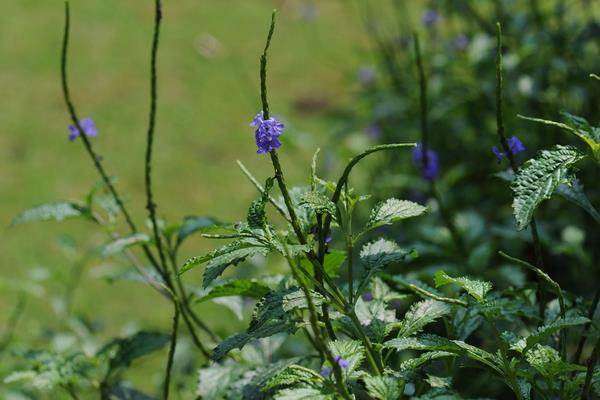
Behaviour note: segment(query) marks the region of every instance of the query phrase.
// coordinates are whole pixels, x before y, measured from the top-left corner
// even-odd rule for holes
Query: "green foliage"
[[[371,212],[369,220],[364,230],[371,230],[384,225],[389,225],[401,220],[421,215],[427,211],[427,208],[413,202],[405,200],[400,200],[393,198],[387,200],[376,205],[375,207]]]
[[[121,369],[125,369],[129,367],[133,361],[148,354],[162,349],[170,340],[170,336],[156,332],[142,331],[128,337],[115,339],[100,349],[97,355],[107,357],[109,361],[109,370],[108,374],[118,373]]]
[[[578,316],[571,317],[567,316],[566,318],[559,317],[553,322],[547,325],[542,326],[538,328],[526,337],[512,344],[511,349],[524,353],[530,349],[535,345],[542,342],[547,338],[559,330],[574,326],[582,325],[590,321],[587,318]]]
[[[405,315],[403,320],[400,324],[398,335],[398,337],[408,337],[416,334],[422,331],[424,327],[445,315],[449,314],[451,309],[450,305],[436,300],[423,300],[412,305],[408,312]]]
[[[107,244],[104,248],[102,252],[104,256],[111,256],[120,253],[129,247],[137,245],[146,244],[151,241],[150,237],[146,234],[142,233],[134,233],[117,239]]]
[[[314,191],[310,191],[312,192],[307,192],[302,195],[299,200],[299,205],[319,214],[328,214],[335,218],[336,212],[336,207],[334,203],[324,194],[320,192]]]
[[[435,275],[435,283],[437,288],[448,284],[454,284],[459,286],[469,293],[474,298],[481,303],[485,302],[486,294],[492,289],[492,285],[490,282],[478,281],[463,277],[454,278],[449,276],[444,271],[438,271]]]
[[[32,222],[45,221],[61,221],[72,218],[81,218],[94,221],[92,214],[90,209],[75,202],[65,202],[47,203],[25,210],[19,214],[13,219],[12,224],[14,225]]]
[[[394,376],[368,376],[363,378],[368,394],[374,399],[379,400],[396,400],[400,399],[404,390],[404,381]]]
[[[536,207],[544,200],[549,199],[559,185],[564,184],[570,185],[573,179],[569,172],[572,165],[583,158],[583,154],[573,147],[557,145],[552,150],[542,150],[536,158],[527,161],[517,173],[511,187],[514,196],[513,205],[514,214],[519,230],[524,229],[530,222]]]

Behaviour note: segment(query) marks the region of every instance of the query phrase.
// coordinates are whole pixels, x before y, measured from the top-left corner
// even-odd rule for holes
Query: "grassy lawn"
[[[302,2],[227,0],[196,1],[183,0],[166,5],[159,61],[159,107],[154,170],[159,216],[175,221],[186,215],[214,215],[233,221],[244,217],[247,204],[256,194],[234,164],[240,158],[261,179],[271,172],[266,157],[257,156],[249,122],[260,107],[258,88],[258,63],[272,7],[279,8],[278,27],[273,45],[270,69],[271,110],[288,122],[287,136],[297,138],[285,145],[281,156],[292,182],[306,176],[307,159],[333,125],[321,111],[345,107],[355,87],[354,76],[367,47],[358,14],[338,1],[321,2],[316,19],[305,18]],[[62,36],[63,12],[62,2],[23,0],[5,4],[0,20],[1,85],[5,99],[0,117],[0,188],[0,219],[3,223],[0,272],[2,315],[6,316],[17,300],[17,282],[34,277],[44,289],[38,296],[29,296],[20,328],[29,337],[40,337],[41,330],[58,326],[53,304],[71,275],[72,262],[61,250],[57,240],[67,236],[84,249],[100,245],[107,239],[93,227],[82,222],[48,223],[7,228],[12,218],[21,209],[44,202],[82,197],[98,178],[79,142],[67,142],[68,117],[60,92],[59,59]],[[100,132],[94,143],[110,175],[118,176],[118,186],[140,226],[144,221],[143,162],[148,103],[148,64],[153,12],[151,2],[99,1],[72,2],[72,42],[69,62],[72,92],[81,116],[93,116]],[[168,324],[169,306],[145,286],[132,283],[108,284],[97,276],[115,266],[94,257],[85,264],[81,285],[76,293],[75,310],[93,320],[103,321],[106,334],[119,333],[133,322],[142,327],[164,328]],[[197,239],[186,246],[181,257],[196,255],[213,245]],[[313,112],[302,112],[298,104],[319,104]],[[188,282],[200,283],[199,275],[188,275]],[[227,324],[223,317],[211,325]],[[211,36],[219,42],[211,45]]]

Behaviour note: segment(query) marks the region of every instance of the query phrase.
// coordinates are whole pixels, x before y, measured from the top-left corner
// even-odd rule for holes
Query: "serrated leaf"
[[[195,302],[200,303],[215,298],[231,296],[242,296],[259,299],[271,290],[270,287],[257,280],[239,279],[235,279],[216,283],[200,291],[197,295]]]
[[[432,351],[430,352],[426,352],[415,358],[409,359],[401,363],[400,367],[400,371],[408,371],[416,369],[427,363],[431,361],[440,358],[455,357],[459,354],[445,351]]]
[[[252,202],[249,208],[247,219],[248,226],[252,229],[259,229],[264,227],[267,223],[266,218],[266,213],[265,211],[266,205],[269,201],[269,193],[273,186],[274,179],[270,176],[266,181],[264,187],[261,198]]]
[[[447,352],[468,357],[486,365],[493,369],[498,373],[502,373],[501,360],[495,355],[459,340],[451,340],[435,335],[425,334],[418,337],[407,337],[392,339],[382,344],[387,348],[393,348],[398,351],[407,350],[434,351],[440,351]]]
[[[404,385],[404,380],[390,376],[367,376],[362,379],[369,395],[376,400],[396,400],[400,399],[403,393]]]
[[[547,325],[542,326],[538,328],[527,337],[511,345],[511,349],[514,350],[525,353],[535,345],[541,342],[551,335],[560,330],[566,328],[573,326],[582,325],[590,321],[584,317],[577,316],[573,317],[559,318],[555,321]]]
[[[44,221],[48,221],[52,220],[57,221],[62,221],[66,219],[80,217],[87,219],[93,220],[93,219],[88,208],[74,202],[57,202],[53,203],[47,203],[25,210],[16,216],[12,221],[12,225],[14,225],[31,222]]]
[[[365,356],[364,354],[365,350],[361,343],[356,340],[336,340],[329,343],[329,347],[331,352],[334,357],[339,356],[349,362],[346,371],[349,374],[359,368]]]
[[[434,300],[423,300],[412,305],[405,315],[403,321],[399,324],[400,328],[398,333],[398,337],[408,337],[420,332],[426,325],[451,312],[451,306],[442,302]]]
[[[119,338],[112,341],[99,350],[98,356],[109,354],[109,370],[112,372],[120,368],[126,368],[130,366],[133,361],[143,356],[163,348],[170,340],[170,336],[159,332],[141,331],[133,335],[125,338]]]
[[[394,242],[383,239],[378,240],[364,245],[360,252],[360,258],[367,271],[374,271],[372,272],[383,270],[387,265],[403,261],[410,255],[415,254],[411,251],[407,251],[401,248]]]
[[[202,263],[208,262],[204,272],[203,287],[207,287],[215,279],[222,274],[225,269],[230,265],[239,263],[249,257],[260,255],[266,256],[270,250],[266,245],[253,238],[247,238],[235,241],[215,250],[204,256],[194,257],[186,261],[180,270],[179,275]]]
[[[583,154],[573,147],[557,145],[553,149],[541,151],[536,158],[528,160],[517,173],[511,187],[514,197],[512,206],[518,229],[522,230],[529,224],[537,207],[542,201],[550,198],[558,185],[568,183],[569,169],[573,164],[583,158]]]
[[[324,379],[321,375],[310,369],[299,365],[291,365],[272,378],[263,386],[262,391],[281,386],[291,386],[301,384],[306,384],[310,386],[323,386]]]
[[[287,289],[270,291],[256,304],[250,324],[249,330],[257,329],[268,321],[273,320],[285,319],[291,311],[299,309],[304,309],[308,308],[307,300],[302,289],[296,287]],[[316,292],[312,291],[310,293],[315,306],[320,306],[323,301],[323,297]]]
[[[221,365],[216,363],[205,368],[199,369],[198,378],[197,395],[206,400],[214,400],[222,398],[223,393],[228,386],[229,386],[238,378],[239,374],[238,368],[231,365]]]
[[[573,372],[582,371],[586,371],[586,367],[578,365],[567,363],[562,360],[558,351],[548,346],[538,344],[533,347],[525,354],[525,358],[529,364],[537,370],[541,375],[547,379],[553,379],[559,377],[557,376],[563,374],[566,376]]]
[[[334,203],[323,193],[316,191],[311,191],[303,194],[300,198],[298,204],[302,207],[306,208],[316,213],[323,214],[328,214],[335,218],[336,212],[336,207]]]
[[[141,233],[134,233],[129,235],[119,238],[107,244],[102,251],[102,255],[106,257],[114,255],[120,253],[131,246],[149,243],[151,239],[147,234]]]
[[[320,389],[308,387],[302,388],[285,389],[276,393],[274,397],[275,400],[333,400],[336,398],[333,394],[325,392],[324,389]]]
[[[388,225],[404,219],[418,216],[426,212],[427,208],[411,201],[404,200],[400,200],[393,198],[387,200],[376,205],[374,209],[371,212],[368,224],[365,228],[365,231],[373,229],[383,225]]]
[[[564,198],[580,207],[588,213],[596,222],[600,224],[600,214],[591,203],[583,191],[583,186],[576,177],[568,178],[569,184],[560,184],[556,189],[556,193]]]
[[[459,286],[482,304],[485,300],[486,294],[492,289],[492,285],[490,282],[473,280],[463,277],[454,278],[449,276],[443,271],[436,272],[434,280],[437,288],[448,284],[455,284]]]
[[[270,321],[253,330],[228,337],[215,348],[212,355],[213,360],[217,361],[221,360],[224,356],[232,350],[238,348],[240,349],[253,340],[274,335],[278,333],[293,333],[297,328],[296,323],[292,321],[280,320],[273,320],[275,321]]]

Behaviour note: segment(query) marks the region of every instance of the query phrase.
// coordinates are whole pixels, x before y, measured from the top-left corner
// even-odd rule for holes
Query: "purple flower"
[[[422,17],[422,22],[428,27],[432,27],[438,23],[440,19],[440,14],[436,11],[432,9],[427,9],[429,10],[426,10]]]
[[[372,124],[367,127],[367,135],[372,139],[377,139],[381,137],[382,132],[381,128],[377,125],[376,124]]]
[[[341,357],[342,356],[336,356],[334,359],[335,361],[341,368],[346,369],[349,367],[349,362]]]
[[[266,120],[263,119],[263,113],[259,112],[254,118],[250,126],[256,127],[255,133],[256,143],[258,148],[257,153],[262,154],[267,153],[281,146],[281,142],[277,139],[281,135],[285,125],[275,118],[273,117]]]
[[[515,155],[525,150],[525,146],[518,137],[512,136],[507,140],[507,144],[512,155]],[[492,146],[492,151],[496,158],[499,164],[501,162],[505,154],[499,150],[496,146]]]
[[[361,66],[358,72],[358,80],[364,85],[370,85],[375,80],[376,72],[374,68],[370,66]]]
[[[367,301],[372,301],[374,298],[373,294],[370,292],[367,292],[363,293],[362,296],[361,296],[363,300],[369,302]]]
[[[498,146],[493,146],[492,149],[493,154],[494,154],[497,159],[498,164],[499,163],[502,161],[504,154],[502,151],[501,153],[497,147]]]
[[[510,150],[513,155],[514,155],[525,150],[525,147],[519,138],[515,136],[513,136],[508,139],[507,143]]]
[[[93,137],[97,136],[97,129],[95,124],[92,119],[88,117],[81,120],[80,122],[80,126],[83,131],[87,137]],[[81,134],[75,125],[69,125],[68,129],[69,133],[68,137],[70,141],[74,141]]]
[[[427,149],[427,161],[425,166],[424,162],[422,145],[419,142],[416,147],[412,150],[413,162],[415,166],[421,170],[422,177],[427,180],[432,181],[435,179],[438,174],[439,170],[439,162],[437,152],[431,149]]]
[[[321,370],[320,374],[322,377],[327,378],[331,375],[332,369],[328,367],[324,366],[323,366]]]
[[[311,227],[310,233],[314,235],[316,237],[318,234],[318,226],[319,225],[315,224]],[[325,237],[324,242],[326,244],[328,244],[332,242],[332,237],[331,233],[327,233],[329,234]]]
[[[454,46],[458,49],[463,50],[467,48],[470,42],[469,38],[463,33],[461,33],[456,36],[455,37],[453,41]]]

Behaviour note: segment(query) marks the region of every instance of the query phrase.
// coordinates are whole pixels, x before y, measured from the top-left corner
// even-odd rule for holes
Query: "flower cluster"
[[[429,181],[433,181],[438,174],[439,170],[439,162],[437,152],[431,149],[427,149],[427,155],[426,164],[424,163],[423,150],[422,144],[418,143],[416,147],[412,150],[413,161],[414,165],[421,170],[422,177]]]
[[[83,131],[87,137],[93,137],[97,136],[97,129],[95,124],[93,120],[89,117],[81,120],[80,122],[80,126]],[[68,137],[70,141],[74,141],[78,137],[81,135],[78,129],[75,125],[69,125],[68,129],[69,131],[69,135]]]
[[[347,369],[350,365],[348,360],[345,359],[340,356],[335,356],[334,359],[337,364],[343,369]],[[330,376],[332,371],[332,368],[325,366],[323,366],[320,375],[326,378]]]
[[[428,27],[432,27],[436,25],[439,21],[441,17],[440,18],[440,14],[437,11],[432,9],[427,9],[429,10],[426,10],[421,19],[423,24],[427,26]]]
[[[264,154],[280,147],[281,143],[278,138],[281,135],[285,125],[275,118],[273,117],[267,119],[263,119],[263,113],[259,112],[254,118],[250,126],[256,127],[255,134],[257,149],[257,154]]]
[[[507,141],[510,153],[513,155],[515,155],[525,150],[525,147],[519,138],[515,136],[511,136]],[[492,151],[497,159],[498,163],[501,162],[505,154],[498,149],[497,146],[493,146]]]

